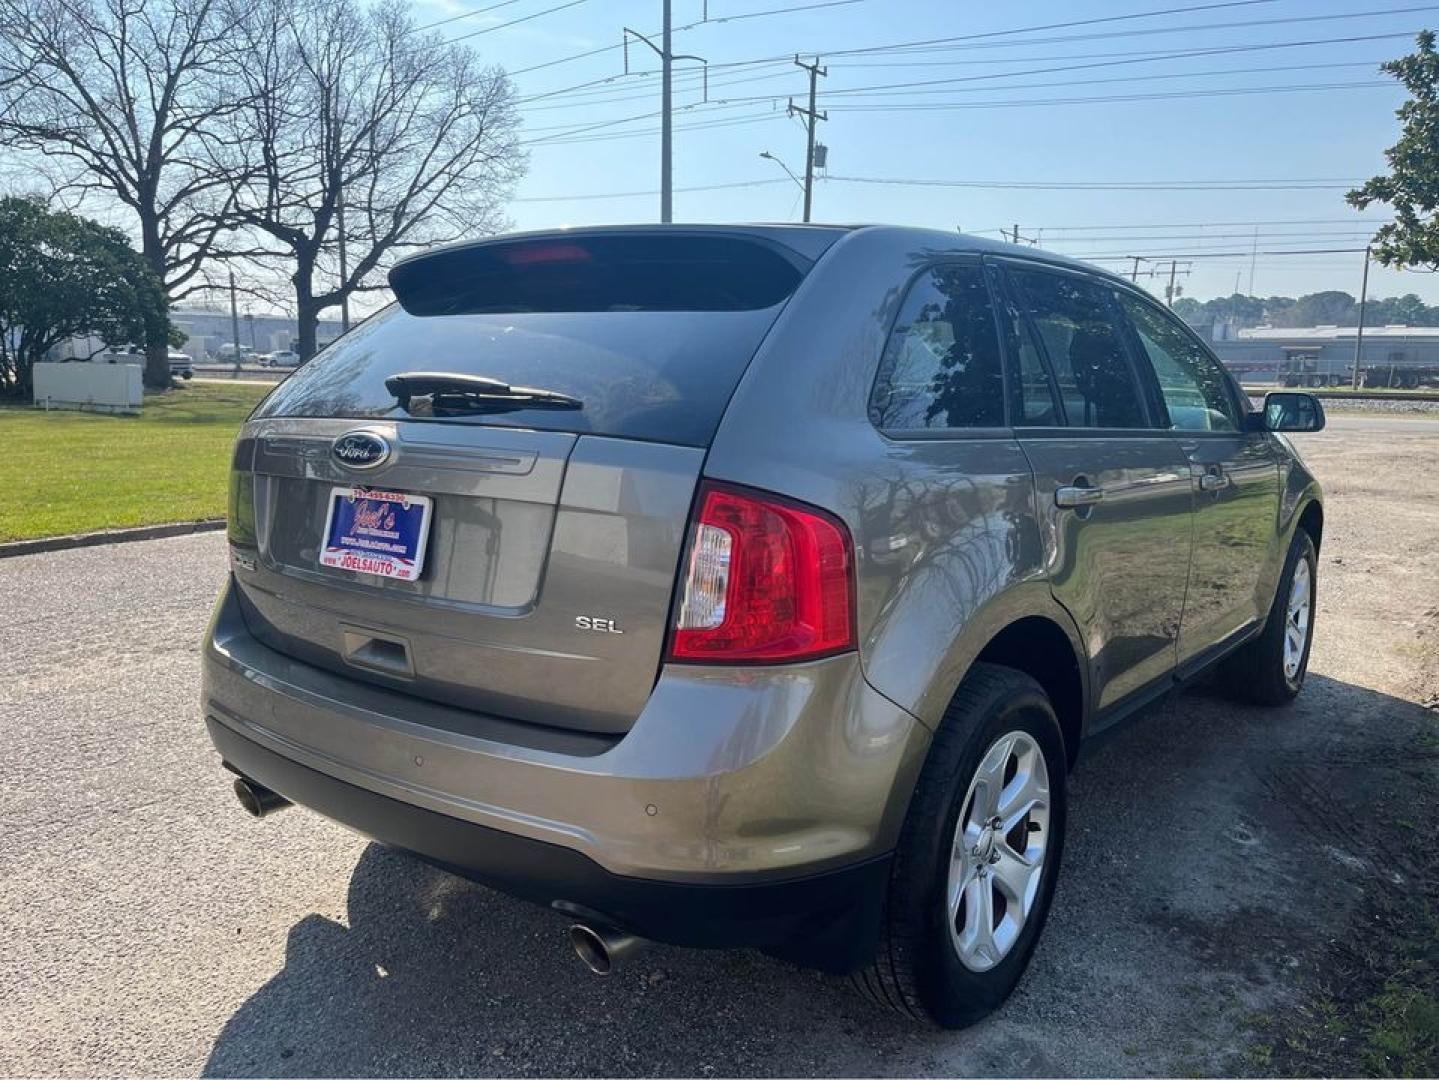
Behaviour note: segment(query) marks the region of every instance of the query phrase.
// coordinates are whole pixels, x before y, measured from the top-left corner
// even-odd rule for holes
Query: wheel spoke
[[[956,843],[952,851],[948,880],[946,899],[949,923],[953,927],[962,896],[976,875],[978,867],[976,862],[960,844]]]
[[[1001,820],[1001,832],[1007,833],[1017,826],[1021,819],[1034,810],[1048,808],[1048,791],[1047,780],[1034,772],[1032,762],[1022,762],[1018,772],[1001,794],[996,814]]]
[[[965,891],[966,909],[965,924],[959,935],[959,945],[961,954],[968,957],[972,967],[983,970],[993,966],[1001,958],[994,937],[993,885],[987,877],[975,877]]]
[[[973,791],[973,804],[970,814],[970,820],[982,826],[996,816],[1003,787],[1004,770],[1011,754],[1015,739],[1012,734],[998,741],[982,761],[976,773]]]
[[[1005,845],[999,851],[999,859],[991,867],[995,884],[1005,896],[1010,910],[1016,913],[1020,922],[1028,915],[1042,863],[1039,858],[1031,860]]]
[[[1286,651],[1296,657],[1301,653],[1303,645],[1303,635],[1299,628],[1291,626],[1286,631]]]

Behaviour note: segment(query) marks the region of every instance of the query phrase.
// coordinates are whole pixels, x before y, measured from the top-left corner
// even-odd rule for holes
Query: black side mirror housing
[[[1250,415],[1254,429],[1282,433],[1310,433],[1324,430],[1326,419],[1322,404],[1315,395],[1299,392],[1280,391],[1266,394],[1262,411]]]

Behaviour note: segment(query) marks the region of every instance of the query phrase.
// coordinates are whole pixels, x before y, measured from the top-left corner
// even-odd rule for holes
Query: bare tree
[[[501,205],[523,170],[511,84],[501,69],[483,66],[471,48],[416,31],[402,3],[382,2],[368,8],[353,0],[233,0],[245,8],[242,106],[224,122],[229,137],[215,143],[216,160],[236,179],[236,211],[247,227],[277,245],[291,265],[298,322],[297,352],[306,360],[314,353],[320,312],[346,302],[357,291],[383,287],[378,270],[403,250],[495,230],[501,223]]]
[[[75,194],[113,196],[134,216],[141,254],[174,302],[208,285],[203,276],[207,262],[219,254],[220,239],[232,226],[233,177],[213,168],[213,142],[220,137],[219,123],[240,106],[232,88],[238,57],[237,12],[214,0],[0,0],[0,139],[58,173],[61,188]],[[151,333],[146,341],[146,384],[157,387],[170,385],[165,335]]]

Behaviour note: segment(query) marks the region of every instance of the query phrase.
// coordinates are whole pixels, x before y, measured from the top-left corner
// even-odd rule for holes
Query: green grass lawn
[[[145,398],[142,415],[131,417],[0,407],[0,479],[7,497],[0,501],[0,542],[122,527],[224,517],[226,510],[229,459],[235,434],[242,421],[271,387],[244,383],[233,385],[196,385]]]

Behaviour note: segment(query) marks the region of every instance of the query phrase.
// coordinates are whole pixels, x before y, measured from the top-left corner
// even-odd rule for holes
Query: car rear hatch
[[[234,455],[230,534],[238,595],[250,631],[271,648],[307,663],[462,708],[540,724],[613,734],[626,731],[650,695],[664,648],[677,569],[704,452],[743,371],[811,262],[834,236],[799,232],[799,248],[764,233],[640,229],[533,235],[444,249],[402,262],[389,275],[398,301],[339,340],[275,389],[245,426]],[[343,568],[371,563],[332,554],[353,540],[358,521],[370,544],[396,544],[388,576]],[[425,515],[423,545],[404,533]]]

